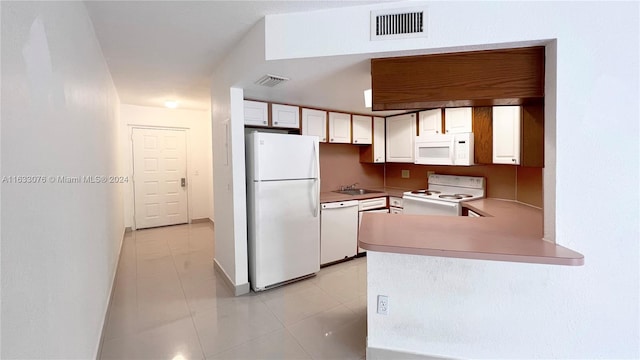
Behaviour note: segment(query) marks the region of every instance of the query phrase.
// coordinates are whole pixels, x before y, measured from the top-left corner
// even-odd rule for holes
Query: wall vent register
[[[426,28],[426,10],[423,8],[403,8],[394,10],[384,9],[371,12],[371,40],[404,39],[408,38],[423,37],[427,37]]]
[[[290,79],[283,76],[282,76],[267,74],[266,74],[256,81],[255,84],[262,86],[271,87],[275,87],[275,86],[280,84],[281,83],[289,80]]]

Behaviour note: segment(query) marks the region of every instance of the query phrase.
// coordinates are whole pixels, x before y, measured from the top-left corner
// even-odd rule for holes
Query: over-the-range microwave
[[[474,164],[474,140],[473,133],[461,133],[457,134],[431,134],[416,136],[415,143],[415,164],[438,165],[457,165],[468,166]]]

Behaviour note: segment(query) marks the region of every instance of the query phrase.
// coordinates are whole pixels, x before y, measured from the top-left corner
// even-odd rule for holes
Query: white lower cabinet
[[[358,230],[358,200],[326,203],[321,204],[321,240],[320,263],[322,265],[345,259],[356,255]]]
[[[402,214],[403,212],[403,199],[399,197],[395,197],[391,196],[389,198],[389,212],[392,214]]]

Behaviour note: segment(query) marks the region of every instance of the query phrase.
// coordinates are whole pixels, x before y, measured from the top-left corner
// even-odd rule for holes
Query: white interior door
[[[134,128],[132,133],[133,147],[134,191],[135,223],[137,229],[186,223],[188,222],[186,176],[186,134],[183,130],[138,129]]]

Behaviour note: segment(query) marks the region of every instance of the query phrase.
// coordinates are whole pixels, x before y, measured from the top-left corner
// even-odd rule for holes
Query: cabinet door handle
[[[263,124],[267,124],[267,121],[263,121]]]
[[[333,142],[335,140],[332,138],[331,137],[330,142]]]
[[[323,137],[322,140],[324,143],[326,140],[326,138]]]
[[[513,157],[512,162],[515,162],[517,160],[514,158]]]
[[[354,143],[357,143],[358,141],[359,140],[354,140]]]
[[[279,123],[277,121],[273,123],[277,125]]]

